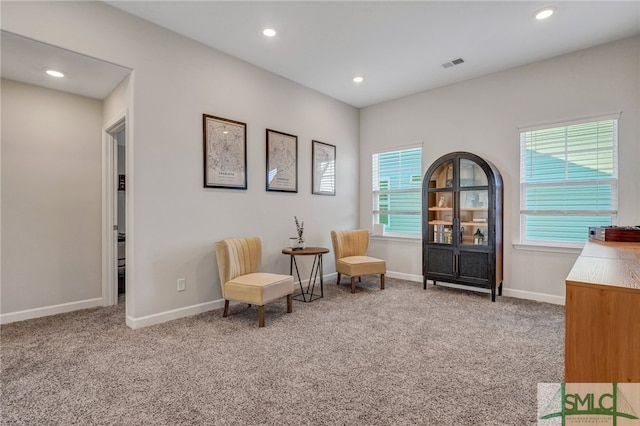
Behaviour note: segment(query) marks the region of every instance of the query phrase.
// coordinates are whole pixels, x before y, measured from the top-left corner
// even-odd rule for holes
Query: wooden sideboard
[[[566,293],[565,312],[566,316],[565,353],[565,383],[611,383],[640,382],[640,243],[606,242],[589,240],[566,279]]]

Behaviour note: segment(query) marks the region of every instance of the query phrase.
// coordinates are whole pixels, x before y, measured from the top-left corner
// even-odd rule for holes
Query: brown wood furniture
[[[565,383],[609,383],[640,382],[640,243],[614,242],[604,242],[589,240],[566,279],[566,296],[565,309],[566,317],[565,354]]]

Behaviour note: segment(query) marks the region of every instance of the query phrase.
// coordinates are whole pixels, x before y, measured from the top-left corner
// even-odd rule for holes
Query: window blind
[[[520,137],[521,162],[520,166],[521,238],[522,242],[582,242],[588,239],[588,226],[607,226],[613,223],[617,214],[617,119],[606,119],[521,132]]]
[[[398,233],[421,234],[421,201],[422,165],[421,147],[412,147],[406,149],[376,153],[372,154],[373,214],[373,223],[385,224],[385,233]]]

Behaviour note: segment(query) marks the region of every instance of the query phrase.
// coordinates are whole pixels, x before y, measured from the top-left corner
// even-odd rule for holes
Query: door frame
[[[103,138],[102,191],[102,292],[103,306],[109,306],[118,304],[118,241],[115,235],[117,231],[117,196],[118,174],[117,143],[115,135],[124,128],[125,132],[125,155],[128,160],[129,134],[129,122],[127,110],[104,127]],[[128,226],[130,211],[129,188],[126,190],[126,220]],[[126,170],[125,175],[129,177],[131,168],[130,161],[126,161]],[[129,238],[125,243],[125,251],[129,258]]]

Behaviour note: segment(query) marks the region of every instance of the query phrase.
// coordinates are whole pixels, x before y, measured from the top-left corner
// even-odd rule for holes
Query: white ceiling
[[[624,1],[553,1],[547,2],[517,1],[315,1],[105,1],[110,5],[155,23],[356,107],[363,107],[612,41],[640,34],[640,0]],[[129,73],[129,69],[10,34],[2,31],[2,77],[102,99]],[[55,81],[43,74],[43,68],[56,65],[66,71],[70,78]],[[551,3],[557,11],[548,21],[537,21],[532,17],[535,11]],[[275,28],[279,34],[273,39],[265,38],[260,31],[267,26]],[[445,69],[441,64],[463,57],[465,63]],[[362,75],[365,80],[359,84],[351,82],[354,75]]]
[[[356,107],[362,107],[601,44],[640,34],[640,1],[545,1],[537,1],[251,1],[105,1],[110,5],[155,23]],[[533,13],[546,5],[553,5],[557,12],[546,21],[535,21]],[[279,33],[273,40],[262,36],[264,27],[274,27]],[[446,69],[441,64],[463,57],[465,63]],[[351,78],[361,74],[365,81],[356,85]]]
[[[2,30],[0,34],[1,70],[0,75],[4,78],[97,99],[103,99],[130,73],[130,69],[26,38]],[[44,71],[50,68],[64,72],[66,76],[61,79],[48,76]]]

